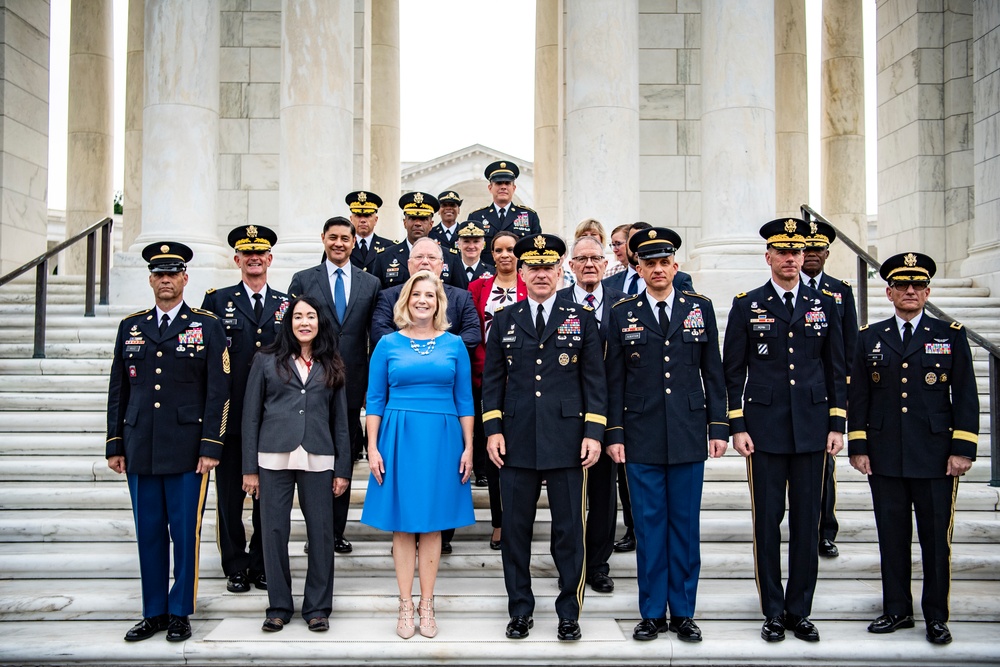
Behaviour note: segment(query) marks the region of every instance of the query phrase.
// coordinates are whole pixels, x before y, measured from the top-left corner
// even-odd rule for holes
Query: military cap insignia
[[[357,200],[362,203],[366,202],[367,200],[367,195],[364,191],[360,191],[357,196]]]
[[[413,199],[414,203],[418,204],[422,204],[423,202],[423,194],[419,192],[418,192],[414,194]]]
[[[166,244],[164,244],[160,246],[160,250],[162,253],[166,253],[170,251],[170,246]]]
[[[210,289],[206,290],[206,294],[211,294],[215,292],[216,290],[216,288],[208,288]]]
[[[246,233],[249,238],[256,238],[258,235],[258,231],[255,225],[249,225],[246,229]]]
[[[917,260],[916,256],[912,253],[908,253],[904,258],[904,265],[908,267],[913,267],[917,265]]]
[[[449,194],[448,192],[447,197],[452,198],[458,198],[458,197],[454,192],[450,192],[449,190]]]
[[[797,226],[795,220],[789,219],[784,223],[784,228],[787,233],[795,233]]]
[[[818,232],[818,227],[816,223],[815,222],[811,222],[809,223],[810,227],[810,234],[815,236]],[[787,230],[787,225],[786,228]]]
[[[544,249],[546,242],[544,236],[539,235],[534,238],[534,246],[540,249]]]
[[[506,168],[506,166],[507,166],[505,162],[501,162],[500,165],[501,168]]]
[[[648,238],[653,239],[655,239],[657,235],[656,231],[651,229],[648,233]]]

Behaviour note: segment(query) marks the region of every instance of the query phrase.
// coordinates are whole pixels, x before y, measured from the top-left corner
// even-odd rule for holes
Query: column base
[[[723,313],[728,312],[733,297],[737,294],[760,286],[769,279],[770,273],[764,258],[765,252],[761,238],[744,238],[722,239],[715,241],[703,241],[691,252],[690,259],[682,265],[681,269],[691,274],[696,291],[712,299],[720,321],[720,336],[725,327]]]
[[[1000,240],[987,245],[970,247],[969,255],[961,264],[960,273],[962,277],[972,279],[975,286],[989,288],[992,296],[1000,295]]]

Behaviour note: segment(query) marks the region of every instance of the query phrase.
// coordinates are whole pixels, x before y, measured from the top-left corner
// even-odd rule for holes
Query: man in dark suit
[[[617,465],[609,456],[602,455],[587,474],[587,491],[588,509],[586,523],[586,581],[595,592],[610,593],[614,591],[614,582],[610,575],[609,559],[613,550],[617,513],[616,491]],[[601,282],[607,265],[602,246],[597,238],[592,236],[583,236],[576,240],[571,250],[569,265],[576,279],[576,284],[558,291],[558,297],[577,303],[593,312],[598,324],[598,329],[602,344],[606,348],[608,336],[608,319],[612,305],[624,297],[623,293],[603,286]]]
[[[353,457],[365,446],[360,423],[360,411],[364,403],[368,381],[369,342],[371,321],[380,288],[378,279],[351,263],[351,254],[354,247],[355,231],[353,224],[345,218],[339,216],[326,220],[321,238],[325,247],[326,259],[318,266],[295,273],[289,286],[289,293],[294,296],[308,294],[316,298],[324,307],[338,340],[340,354],[345,364],[347,377],[346,383],[348,407],[348,420]],[[350,488],[343,494],[334,498],[334,548],[337,553],[350,553],[353,545],[344,537],[350,501]]]
[[[409,277],[408,260],[412,248],[417,239],[427,236],[433,221],[432,216],[438,209],[439,205],[436,198],[424,192],[412,192],[400,196],[399,205],[403,212],[403,224],[406,231],[406,238],[400,243],[391,246],[379,255],[371,272],[380,280],[383,289],[404,284]],[[461,286],[458,267],[460,263],[458,251],[454,249],[445,249],[441,275],[442,281],[447,285]]]
[[[254,355],[262,347],[273,343],[288,303],[287,295],[267,285],[267,271],[273,260],[271,249],[277,240],[276,234],[267,227],[248,225],[232,229],[227,240],[235,250],[234,261],[241,273],[241,282],[229,287],[207,290],[201,308],[217,315],[225,330],[231,362],[233,392],[230,401],[229,421],[222,458],[216,470],[215,480],[217,493],[218,543],[224,572],[227,577],[227,590],[236,593],[248,592],[251,584],[260,589],[267,589],[261,539],[260,501],[253,499],[251,518],[253,530],[248,553],[246,534],[243,522],[243,508],[246,495],[242,487],[242,431],[241,424],[246,383]]]
[[[728,394],[729,420],[735,450],[746,457],[754,523],[755,574],[765,620],[760,634],[766,642],[783,641],[787,627],[802,641],[819,641],[819,633],[809,619],[818,570],[818,530],[823,472],[828,453],[835,455],[842,447],[846,421],[846,388],[841,319],[832,297],[800,283],[802,252],[809,227],[800,219],[778,219],[765,224],[759,232],[768,243],[765,258],[771,270],[771,279],[764,285],[734,298],[725,336],[723,361]],[[787,589],[782,589],[780,558],[781,524],[785,511],[787,489],[789,513],[789,548]]]
[[[922,609],[928,642],[945,645],[953,640],[948,628],[951,567],[951,533],[959,478],[970,469],[977,452],[980,413],[978,393],[966,331],[960,323],[935,319],[924,311],[936,265],[930,257],[917,253],[893,255],[881,266],[880,274],[887,282],[886,296],[894,304],[895,316],[861,330],[850,386],[850,412],[849,452],[851,465],[869,478],[878,535],[883,589],[883,613],[868,626],[868,632],[883,634],[914,627],[911,582],[912,517],[915,513],[922,558],[923,582]]]
[[[857,312],[852,288],[846,281],[835,278],[824,272],[825,264],[830,255],[829,247],[836,238],[836,230],[830,225],[821,221],[809,221],[810,234],[806,237],[800,281],[812,288],[832,294],[842,319],[845,350],[845,361],[849,384],[851,365],[853,361],[858,337]],[[830,456],[825,466],[821,508],[819,555],[830,558],[837,557],[840,553],[835,543],[839,527],[835,512],[836,504],[836,457]]]
[[[493,201],[486,206],[471,213],[468,218],[484,223],[485,233],[485,247],[492,247],[492,238],[500,231],[510,231],[520,238],[541,233],[541,225],[537,213],[528,207],[519,206],[512,201],[516,188],[516,180],[519,174],[519,168],[514,162],[501,160],[489,164],[484,172]],[[488,263],[492,263],[492,257],[489,252],[482,259]]]
[[[127,632],[125,641],[142,641],[166,629],[168,641],[182,641],[191,637],[190,614],[194,611],[197,588],[201,523],[210,473],[222,459],[229,408],[230,361],[224,332],[215,314],[187,306],[182,297],[188,278],[186,266],[193,256],[191,249],[177,242],[154,242],[141,253],[150,271],[149,283],[155,294],[155,307],[124,317],[118,330],[109,382],[106,453],[109,467],[117,473],[126,473],[133,511],[139,557],[144,619]],[[168,588],[173,543],[173,585]]]
[[[522,265],[520,272],[527,289],[527,299],[496,311],[487,345],[483,382],[483,417],[489,457],[500,470],[503,545],[502,558],[510,618],[505,635],[513,639],[525,638],[533,624],[534,598],[531,588],[530,561],[533,526],[541,485],[544,478],[551,511],[551,553],[559,573],[560,591],[555,604],[559,619],[557,636],[561,641],[581,638],[578,620],[584,592],[584,493],[587,471],[599,459],[606,420],[606,389],[601,341],[593,313],[555,294],[562,274],[560,266],[566,245],[553,235],[535,235],[520,240],[514,250]]]
[[[461,224],[457,232],[458,238],[457,248],[460,253],[461,260],[458,265],[459,271],[456,276],[456,286],[466,289],[473,280],[491,277],[496,269],[494,265],[484,262],[481,257],[484,247],[485,228],[482,223],[473,220],[469,220]]]
[[[432,227],[427,236],[437,241],[445,250],[457,248],[458,239],[460,207],[464,201],[453,191],[447,191],[439,194],[437,198],[440,207],[438,213],[441,221]]]
[[[624,292],[628,295],[637,294],[645,288],[645,284],[637,270],[638,258],[626,247],[626,256],[628,260],[628,265],[624,271],[620,271],[604,280],[606,285],[620,291]],[[694,292],[691,275],[677,269],[672,287],[679,292]],[[629,241],[636,232],[653,227],[650,223],[639,221],[629,225],[628,234]]]
[[[610,457],[618,463],[626,462],[637,541],[637,562],[641,621],[632,633],[636,640],[653,640],[662,632],[673,631],[682,641],[701,642],[702,633],[693,619],[700,569],[700,508],[707,451],[714,458],[724,455],[728,439],[727,402],[714,308],[708,298],[692,292],[678,292],[672,287],[676,265],[674,255],[681,242],[679,235],[667,228],[651,228],[637,232],[630,240],[631,249],[637,255],[646,290],[620,301],[611,308],[607,358],[609,397],[609,421],[605,444]]]
[[[365,191],[356,191],[348,194],[345,199],[350,211],[350,220],[356,231],[356,237],[355,246],[352,250],[350,260],[356,266],[367,272],[371,272],[378,255],[395,243],[391,240],[380,236],[374,233],[378,218],[378,211],[382,204],[382,200],[376,193]]]

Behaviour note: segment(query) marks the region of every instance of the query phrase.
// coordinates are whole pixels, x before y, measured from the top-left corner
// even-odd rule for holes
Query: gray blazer
[[[254,358],[247,384],[242,422],[243,434],[243,474],[258,474],[258,452],[291,452],[300,445],[311,454],[335,456],[334,476],[351,479],[353,467],[347,423],[347,403],[345,386],[335,389],[325,386],[320,374],[314,370],[304,385],[293,362],[289,362],[290,380],[286,382],[277,372],[276,359],[273,354],[258,353]]]

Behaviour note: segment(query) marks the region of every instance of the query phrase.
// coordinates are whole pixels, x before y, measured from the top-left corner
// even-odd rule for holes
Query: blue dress
[[[464,443],[459,416],[474,416],[469,354],[461,338],[446,331],[436,338],[434,350],[423,356],[411,348],[411,339],[398,331],[382,337],[371,358],[366,414],[382,416],[377,444],[385,469],[381,485],[370,475],[361,521],[380,530],[414,533],[432,532],[475,524],[470,483],[462,484],[459,469]],[[427,341],[416,341],[425,347]]]

